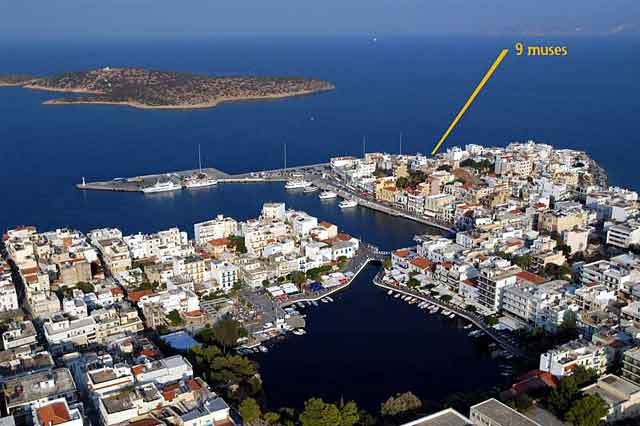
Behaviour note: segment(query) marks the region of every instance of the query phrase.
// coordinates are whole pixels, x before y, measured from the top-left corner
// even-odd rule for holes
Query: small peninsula
[[[67,73],[52,77],[37,78],[32,76],[16,75],[0,76],[0,86],[17,86],[29,89],[77,94],[75,96],[46,100],[44,104],[101,104],[124,105],[138,108],[155,109],[181,109],[210,108],[224,102],[276,99],[303,95],[332,90],[336,87],[324,80],[295,77],[270,77],[242,76],[220,77],[134,68],[105,68],[95,70]]]

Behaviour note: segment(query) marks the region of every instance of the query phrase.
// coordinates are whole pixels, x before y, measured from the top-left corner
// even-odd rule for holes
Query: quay
[[[515,356],[525,358],[528,357],[524,352],[506,340],[490,326],[486,324],[482,316],[473,313],[460,308],[452,304],[444,302],[436,298],[424,294],[412,289],[386,284],[381,280],[382,270],[374,279],[373,283],[378,287],[400,293],[436,305],[442,309],[448,310],[474,324],[479,329],[497,343],[505,350]]]
[[[93,190],[131,192],[142,192],[143,188],[153,185],[161,180],[170,181],[179,186],[185,178],[199,174],[205,174],[207,179],[215,180],[219,184],[240,184],[278,182],[285,182],[293,176],[302,176],[320,189],[336,192],[340,197],[357,201],[360,206],[390,215],[407,219],[453,234],[457,231],[449,224],[443,223],[431,218],[415,215],[392,205],[383,203],[356,191],[348,187],[337,179],[329,177],[330,168],[328,162],[309,165],[231,175],[215,168],[207,168],[131,177],[127,178],[117,178],[107,181],[87,182],[83,181],[75,186],[80,190]]]

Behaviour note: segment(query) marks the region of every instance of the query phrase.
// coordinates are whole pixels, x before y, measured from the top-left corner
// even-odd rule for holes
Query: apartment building
[[[215,218],[204,222],[194,224],[195,243],[198,245],[202,245],[212,240],[226,238],[232,235],[236,235],[238,232],[238,222],[234,219],[223,215],[219,215]]]
[[[7,325],[7,330],[2,333],[3,350],[8,350],[15,349],[20,347],[33,345],[37,343],[37,334],[34,326],[31,321],[13,321]]]
[[[519,267],[509,266],[504,268],[499,266],[481,268],[477,278],[478,298],[478,303],[487,309],[492,312],[498,312],[502,309],[503,301],[503,296],[505,289],[515,285],[517,279],[516,274],[521,271]]]
[[[557,347],[541,355],[539,369],[552,374],[557,377],[561,377],[571,375],[573,371],[577,366],[581,366],[587,369],[592,369],[599,374],[603,374],[606,370],[608,362],[608,356],[606,347],[597,346],[587,341],[578,339]]]
[[[633,220],[631,220],[624,223],[613,225],[608,228],[606,234],[606,243],[613,246],[621,248],[628,248],[632,245],[640,245],[640,222]]]
[[[608,412],[604,419],[610,424],[640,415],[640,386],[622,378],[612,374],[608,374],[597,381],[597,382],[582,389],[582,392],[588,395],[597,395],[605,402]]]
[[[145,384],[149,383],[153,383],[161,386],[168,383],[176,382],[182,380],[188,379],[193,377],[193,369],[189,361],[179,355],[177,355],[155,361],[149,361],[132,367],[132,371],[135,377],[137,383]]]

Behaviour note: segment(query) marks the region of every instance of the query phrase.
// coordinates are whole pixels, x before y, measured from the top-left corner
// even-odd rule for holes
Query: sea
[[[30,223],[42,230],[69,227],[85,231],[98,227],[118,227],[126,233],[151,232],[176,226],[193,234],[193,223],[222,214],[244,219],[257,216],[264,201],[280,201],[334,223],[343,230],[388,250],[410,245],[415,234],[436,232],[425,226],[360,208],[342,212],[334,202],[322,202],[314,195],[286,193],[281,184],[223,185],[211,188],[167,194],[84,192],[73,187],[84,178],[88,181],[196,168],[200,145],[203,165],[231,173],[281,168],[286,144],[288,166],[324,162],[334,155],[362,155],[364,138],[367,151],[429,153],[502,49],[509,48],[510,52],[442,147],[470,144],[502,146],[514,141],[536,140],[559,147],[585,150],[609,172],[610,184],[638,190],[639,142],[637,116],[640,93],[640,38],[618,36],[541,39],[378,36],[375,42],[368,36],[320,37],[243,37],[184,39],[0,41],[0,73],[29,73],[40,76],[103,67],[139,67],[216,75],[274,75],[325,78],[336,86],[335,91],[283,100],[231,103],[204,110],[147,110],[105,105],[42,105],[59,94],[0,87],[0,231]],[[456,324],[430,317],[408,305],[399,303],[371,285],[372,265],[335,302],[312,309],[308,314],[309,334],[285,340],[259,359],[268,397],[274,406],[300,406],[305,399],[318,394],[328,400],[353,399],[371,410],[393,393],[411,390],[424,399],[440,400],[452,392],[504,385],[497,362],[486,357]],[[567,57],[516,56],[514,44],[567,46]]]

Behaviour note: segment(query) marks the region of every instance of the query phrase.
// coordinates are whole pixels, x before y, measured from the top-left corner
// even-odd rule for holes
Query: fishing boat
[[[334,192],[330,191],[325,191],[319,194],[319,198],[323,200],[331,199],[335,199],[337,196],[338,195]]]
[[[358,205],[357,201],[353,200],[344,200],[339,203],[339,207],[342,209],[351,208],[355,207]]]

